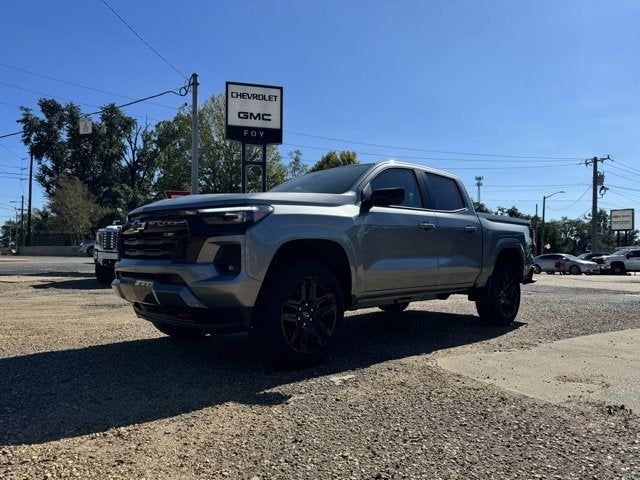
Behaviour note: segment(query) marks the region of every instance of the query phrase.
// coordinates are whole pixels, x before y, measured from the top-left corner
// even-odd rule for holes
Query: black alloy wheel
[[[288,297],[283,303],[280,317],[282,332],[288,344],[293,351],[305,354],[317,351],[326,345],[334,332],[337,320],[337,308],[336,299],[330,288],[318,276],[309,276],[302,279],[290,292]]]
[[[304,261],[273,273],[265,282],[254,315],[249,333],[257,352],[269,363],[298,367],[310,365],[317,363],[330,352],[338,336],[344,313],[343,293],[340,285],[331,271],[324,266],[310,261]]]
[[[508,326],[514,321],[519,309],[521,297],[520,288],[520,279],[516,270],[512,266],[503,264],[496,267],[492,276],[490,288],[486,298],[476,301],[476,307],[482,321],[487,324],[497,326]]]

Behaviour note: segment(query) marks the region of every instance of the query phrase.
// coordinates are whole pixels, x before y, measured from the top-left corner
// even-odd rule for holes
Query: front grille
[[[109,250],[116,251],[118,244],[118,232],[110,231],[106,231],[102,232],[99,232],[98,237],[98,242],[102,250]]]
[[[184,260],[187,252],[189,237],[189,228],[186,220],[151,220],[147,221],[136,221],[126,227],[122,234],[122,258],[137,259],[155,259]]]

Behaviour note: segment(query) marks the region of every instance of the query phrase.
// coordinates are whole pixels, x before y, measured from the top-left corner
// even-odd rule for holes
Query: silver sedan
[[[537,273],[545,272],[551,274],[558,272],[579,275],[583,273],[588,274],[600,273],[600,269],[599,265],[593,262],[580,259],[572,255],[566,254],[553,253],[541,255],[534,258],[534,272]]]

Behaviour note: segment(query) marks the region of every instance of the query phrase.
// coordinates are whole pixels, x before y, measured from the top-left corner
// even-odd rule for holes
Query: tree
[[[82,183],[78,178],[70,177],[61,177],[50,202],[50,207],[55,216],[52,223],[58,228],[60,232],[72,234],[78,242],[81,240],[85,234],[89,231],[92,224],[92,220],[98,213],[100,208],[88,191],[87,186]]]
[[[478,213],[492,213],[490,209],[483,203],[472,200],[473,206],[474,206],[474,210]]]
[[[532,216],[520,212],[518,208],[515,205],[509,208],[501,207],[497,208],[496,214],[506,216],[530,220]]]
[[[241,143],[226,140],[225,135],[225,95],[214,95],[207,100],[199,111],[199,127],[201,144],[199,182],[199,190],[203,193],[222,193],[239,192],[241,188]],[[159,171],[154,187],[157,196],[161,196],[162,192],[169,189],[187,189],[190,183],[190,163],[191,117],[184,111],[180,111],[172,120],[158,123],[155,134],[155,154],[158,159]],[[281,157],[275,146],[267,146],[267,188],[272,188],[285,181],[287,172],[281,161]],[[250,168],[248,176],[248,191],[260,191],[260,174],[258,168]],[[261,147],[247,145],[246,152],[247,160],[260,161]]]
[[[339,152],[331,151],[323,155],[318,161],[310,170],[312,172],[340,166],[358,164],[356,152],[344,150]]]
[[[302,159],[303,155],[300,150],[296,149],[296,150],[289,152],[289,156],[290,160],[287,169],[287,179],[295,178],[304,174],[308,172],[308,167],[304,164]]]
[[[63,105],[55,100],[42,98],[38,102],[41,116],[36,115],[31,109],[23,107],[20,122],[23,126],[23,143],[33,154],[39,166],[35,177],[51,200],[62,177],[74,177],[83,183],[100,204],[115,209],[128,209],[146,202],[150,197],[151,179],[155,176],[156,164],[154,157],[150,155],[149,143],[153,138],[147,127],[140,127],[134,119],[126,115],[113,104],[106,105],[94,123],[92,134],[80,135],[78,126],[82,113],[80,107],[71,102]]]

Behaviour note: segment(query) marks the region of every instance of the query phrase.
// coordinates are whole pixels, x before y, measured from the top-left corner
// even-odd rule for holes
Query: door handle
[[[431,230],[435,228],[436,227],[435,224],[427,222],[422,222],[419,224],[419,228],[426,230]]]
[[[465,231],[472,233],[472,232],[476,232],[478,230],[476,226],[472,226],[468,225],[469,226],[465,226]]]

